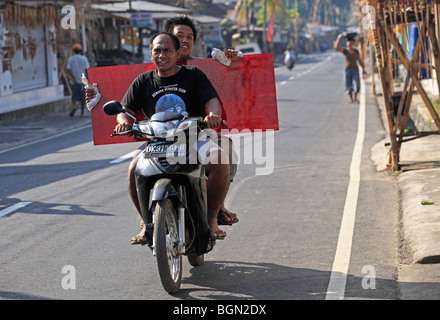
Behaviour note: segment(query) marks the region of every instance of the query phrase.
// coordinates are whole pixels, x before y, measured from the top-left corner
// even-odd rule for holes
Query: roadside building
[[[152,62],[149,59],[149,40],[151,35],[163,29],[167,20],[177,15],[188,15],[192,17],[197,24],[198,32],[198,37],[194,46],[193,55],[199,57],[205,56],[206,48],[216,45],[222,44],[221,23],[221,17],[216,17],[202,13],[209,8],[206,7],[190,9],[174,6],[167,4],[157,2],[143,1],[127,1],[116,3],[92,4],[94,15],[102,17],[105,28],[99,26],[88,33],[89,43],[91,38],[100,40],[91,42],[92,49],[97,53],[98,65],[100,64],[101,57],[99,53],[112,48],[116,50],[123,50],[129,54],[128,57],[133,63],[146,62]],[[140,27],[134,26],[137,22],[134,18],[138,18],[141,13],[150,15],[151,23]]]
[[[127,1],[69,0],[56,1],[52,0],[9,0],[0,2],[0,121],[10,119],[60,112],[67,112],[71,109],[69,77],[66,72],[67,59],[73,54],[72,48],[74,44],[80,43],[92,67],[150,62],[149,41],[151,35],[163,29],[167,19],[180,14],[191,16],[196,21],[199,34],[192,54],[197,57],[204,57],[208,47],[216,46],[223,47],[221,23],[222,17],[216,17],[206,14],[213,5],[209,4],[202,7],[188,9],[163,3],[137,0]],[[140,22],[138,18],[148,17],[139,25],[135,25]]]
[[[15,112],[33,106],[52,104],[52,109],[60,108],[69,101],[65,99],[63,86],[59,84],[57,57],[57,28],[59,21],[59,6],[53,1],[13,1],[0,4],[0,120],[21,116]]]

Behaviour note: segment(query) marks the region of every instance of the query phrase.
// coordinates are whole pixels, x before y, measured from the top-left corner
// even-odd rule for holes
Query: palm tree
[[[249,38],[251,21],[252,17],[256,17],[256,25],[263,25],[263,39],[266,39],[267,28],[273,6],[277,7],[275,20],[278,25],[283,26],[293,23],[295,32],[299,29],[297,22],[300,17],[306,22],[328,25],[347,25],[355,0],[346,0],[238,0],[235,8],[237,25],[246,26],[247,30],[247,35]],[[267,53],[266,42],[263,41],[264,46],[263,50]],[[294,1],[294,9],[290,9],[293,1]]]
[[[235,9],[236,15],[236,22],[240,25],[245,25],[247,29],[247,34],[249,37],[250,31],[251,17],[256,17],[256,25],[263,25],[263,39],[266,39],[267,25],[270,18],[270,14],[275,5],[277,14],[275,20],[282,25],[286,23],[291,23],[291,19],[289,11],[285,9],[283,2],[280,0],[239,0],[236,5]],[[267,41],[263,41],[264,46],[263,50],[267,53],[266,42]],[[256,12],[256,6],[259,9]]]

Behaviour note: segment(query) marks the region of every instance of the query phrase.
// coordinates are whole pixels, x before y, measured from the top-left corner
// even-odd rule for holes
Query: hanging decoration
[[[56,6],[48,4],[36,7],[30,7],[12,3],[7,3],[4,7],[4,18],[6,25],[11,24],[22,25],[30,29],[34,29],[38,26],[50,26],[56,24],[60,21],[60,15],[59,8]]]

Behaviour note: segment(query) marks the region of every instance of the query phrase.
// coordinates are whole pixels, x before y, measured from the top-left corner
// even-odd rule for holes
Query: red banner
[[[268,26],[267,31],[267,35],[266,37],[268,42],[272,43],[274,34],[274,26],[275,20],[276,6],[277,5],[273,4],[271,13],[271,17]]]
[[[188,60],[188,65],[193,65],[201,69],[208,77],[217,91],[223,108],[222,117],[228,123],[220,129],[236,129],[230,133],[260,130],[279,130],[274,70],[273,54],[256,54],[234,59],[229,67],[222,65],[213,59],[198,59]],[[91,112],[92,116],[93,136],[95,145],[131,142],[137,141],[132,137],[110,137],[116,124],[115,116],[106,116],[101,107],[107,102],[113,100],[121,101],[132,82],[139,74],[154,69],[154,64],[142,64],[92,68],[88,70],[89,83],[98,83],[98,87],[102,96],[100,101]],[[137,115],[138,120],[143,120],[144,116],[140,111]]]

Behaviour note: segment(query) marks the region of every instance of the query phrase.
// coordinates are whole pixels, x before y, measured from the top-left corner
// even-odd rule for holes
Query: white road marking
[[[90,126],[91,126],[89,123],[88,125],[77,128],[64,132],[51,136],[37,140],[27,143],[15,146],[8,149],[2,150],[1,149],[0,154],[4,153],[18,149],[30,146],[35,144],[41,142],[49,140],[62,136],[73,133],[77,131],[81,130]]]
[[[139,152],[139,150],[135,150],[121,157],[110,162],[112,164],[118,164],[125,161],[130,159]]]
[[[20,202],[16,204],[0,211],[0,217],[7,215],[24,207],[32,203],[33,202]]]
[[[366,111],[365,88],[365,81],[361,79],[361,88],[359,114],[358,127],[358,131],[352,158],[350,170],[350,178],[339,236],[335,257],[325,300],[340,300],[344,299],[348,269],[350,260],[352,245],[359,190],[361,176],[360,172],[362,151],[365,134]]]
[[[329,61],[336,55],[334,54],[332,54],[320,62],[314,65],[309,68],[298,74],[297,73],[297,77],[301,77],[308,74],[316,68]],[[296,79],[296,77],[295,76],[291,76],[287,79],[291,81]],[[282,81],[278,84],[283,85],[284,85],[288,83],[287,81]]]

